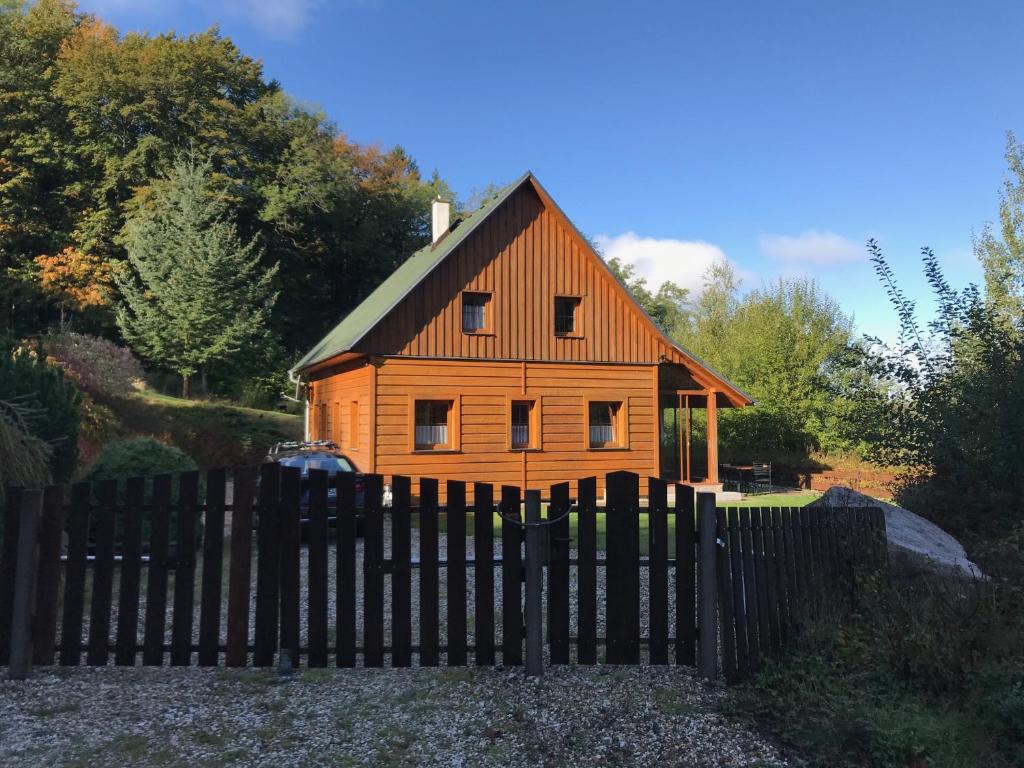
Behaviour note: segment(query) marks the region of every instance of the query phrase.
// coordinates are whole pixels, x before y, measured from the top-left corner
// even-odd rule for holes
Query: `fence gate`
[[[519,487],[392,477],[392,505],[382,507],[383,477],[366,474],[360,494],[354,475],[266,466],[197,472],[32,490],[7,488],[0,556],[0,661],[17,678],[35,665],[176,665],[273,667],[286,650],[290,663],[309,667],[523,665],[537,675],[545,664],[671,664],[697,667],[706,678],[746,679],[823,608],[852,594],[859,569],[880,567],[885,559],[884,517],[878,509],[716,508],[713,494],[694,494],[692,487],[648,478],[646,500],[640,496],[640,477],[623,471],[581,480],[523,494]]]

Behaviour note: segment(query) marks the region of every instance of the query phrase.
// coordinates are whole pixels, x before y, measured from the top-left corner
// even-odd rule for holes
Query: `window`
[[[576,336],[580,335],[578,312],[580,301],[579,297],[571,297],[557,296],[554,301],[554,328],[556,336]]]
[[[431,450],[452,448],[452,431],[451,416],[453,402],[446,400],[424,400],[415,402],[415,420],[414,449],[419,450]]]
[[[622,434],[622,427],[620,420],[621,402],[589,402],[588,412],[589,448],[623,447],[624,442],[621,438]]]
[[[509,448],[515,450],[536,449],[540,447],[540,428],[538,416],[539,410],[535,400],[512,400],[509,404]]]
[[[359,405],[358,401],[351,401],[349,405],[349,439],[348,446],[353,449],[358,449],[359,415]]]
[[[490,293],[464,292],[462,296],[462,323],[463,331],[467,333],[475,333],[486,332],[490,331],[489,314]]]

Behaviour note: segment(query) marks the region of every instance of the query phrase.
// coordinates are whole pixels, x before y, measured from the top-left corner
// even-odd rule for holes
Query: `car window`
[[[279,461],[282,466],[301,468],[303,475],[308,474],[309,469],[327,470],[331,475],[340,472],[354,472],[353,467],[344,457],[325,455],[303,455],[283,458]]]

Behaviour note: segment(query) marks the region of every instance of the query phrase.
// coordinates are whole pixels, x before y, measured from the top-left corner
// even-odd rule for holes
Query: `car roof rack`
[[[302,450],[320,448],[338,450],[339,446],[334,442],[330,440],[317,440],[315,441],[287,441],[275,443],[269,450],[269,454],[272,455],[286,451]]]

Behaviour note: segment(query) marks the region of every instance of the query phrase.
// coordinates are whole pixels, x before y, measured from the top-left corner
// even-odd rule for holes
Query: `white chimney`
[[[432,244],[435,244],[448,232],[450,224],[450,203],[439,198],[432,203]]]

